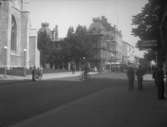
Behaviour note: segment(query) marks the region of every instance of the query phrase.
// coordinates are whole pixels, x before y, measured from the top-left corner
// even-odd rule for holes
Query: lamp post
[[[4,47],[4,77],[8,76],[7,75],[7,48],[9,47],[5,46]]]
[[[24,49],[24,76],[26,76],[26,55],[27,49]]]

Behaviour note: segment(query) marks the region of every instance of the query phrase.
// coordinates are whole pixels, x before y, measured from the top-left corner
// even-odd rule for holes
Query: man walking
[[[137,79],[138,83],[138,89],[141,90],[142,88],[143,79],[144,71],[142,68],[142,66],[140,65],[136,72]]]
[[[135,74],[134,69],[132,67],[128,67],[127,74],[129,85],[129,89],[133,89],[134,88],[134,84]]]
[[[165,99],[164,94],[164,73],[161,66],[156,68],[155,69],[153,73],[153,77],[155,81],[156,87],[157,85],[158,95],[158,99]]]
[[[32,81],[36,81],[36,68],[35,65],[32,69]]]

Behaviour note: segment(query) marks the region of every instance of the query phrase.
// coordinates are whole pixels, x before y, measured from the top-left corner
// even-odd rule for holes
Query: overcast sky
[[[137,38],[133,37],[131,34],[132,24],[132,16],[135,15],[141,11],[142,7],[146,4],[148,0],[27,0],[30,2],[29,3],[28,7],[31,13],[31,23],[32,27],[36,28],[40,28],[41,22],[49,22],[50,24],[50,28],[52,28],[56,25],[58,25],[59,33],[59,37],[63,37],[66,36],[67,30],[69,26],[74,26],[74,28],[79,24],[89,26],[92,21],[92,18],[95,17],[106,16],[109,22],[113,25],[117,25],[120,30],[122,31],[123,35],[123,39],[131,44],[135,45]]]

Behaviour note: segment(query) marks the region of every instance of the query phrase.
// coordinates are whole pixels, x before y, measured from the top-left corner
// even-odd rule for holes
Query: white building
[[[31,31],[30,24],[30,17],[29,19],[30,12],[25,10],[24,7],[24,0],[0,0],[0,68],[4,68],[5,67],[9,69],[14,68],[28,68],[31,66],[39,66],[39,53],[36,46],[35,45],[37,45],[37,34],[30,35]],[[34,55],[32,55],[32,50],[34,51]],[[32,57],[36,58],[32,61]]]

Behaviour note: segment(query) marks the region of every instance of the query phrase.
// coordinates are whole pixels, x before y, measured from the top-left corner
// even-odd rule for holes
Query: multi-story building
[[[28,68],[30,67],[30,63],[32,63],[31,65],[35,66],[39,66],[39,62],[35,62],[35,61],[39,61],[39,56],[38,51],[36,47],[31,47],[31,43],[37,44],[37,40],[35,39],[31,39],[30,31],[31,33],[30,24],[30,20],[29,15],[30,13],[24,9],[24,0],[0,0],[0,68],[5,68],[9,69],[14,68]],[[38,55],[38,56],[34,58],[36,59],[33,63],[32,61],[30,53],[30,47],[33,48],[34,50],[34,55]],[[37,39],[37,35],[34,34],[33,37]]]
[[[135,59],[135,47],[130,44],[127,45],[128,48],[127,53],[128,59],[128,63],[134,63]]]
[[[106,63],[107,65],[109,61],[112,54],[111,47],[112,47],[110,43],[111,39],[110,40],[109,32],[106,32],[104,26],[99,22],[95,22],[91,24],[89,30],[93,36],[93,37],[98,38],[94,43],[97,43],[95,44],[94,45],[95,52],[95,56],[94,58],[96,62],[95,63],[95,67],[96,65],[99,70],[104,70],[105,66]]]
[[[122,63],[126,65],[128,64],[128,57],[129,59],[128,52],[128,47],[131,45],[127,42],[123,41],[122,50]]]
[[[106,29],[106,28],[103,24],[100,19],[96,19],[91,25],[90,24],[89,31],[95,35],[99,35],[100,39],[97,43],[97,48],[96,59],[98,59],[97,65],[99,69],[105,70],[107,69],[111,69],[112,66],[115,66],[119,68],[121,64],[123,64],[125,60],[123,60],[127,58],[127,49],[125,52],[124,48],[124,44],[122,39],[122,35],[121,31],[120,31],[115,27],[117,26],[110,26],[110,29]]]

